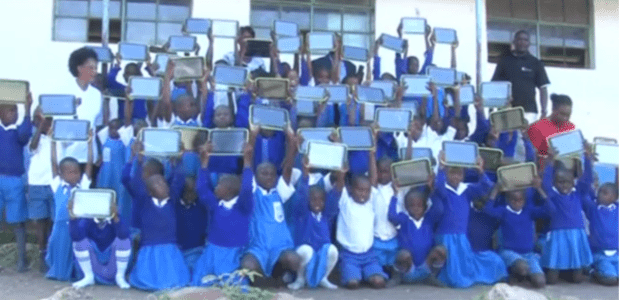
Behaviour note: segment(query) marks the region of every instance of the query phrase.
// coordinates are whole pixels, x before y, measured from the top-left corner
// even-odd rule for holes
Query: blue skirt
[[[229,274],[239,269],[241,260],[244,250],[242,247],[228,248],[230,247],[223,247],[210,243],[205,248],[200,257],[195,263],[194,268],[191,285],[198,286],[209,286],[218,282],[215,277],[225,274]],[[213,275],[214,282],[204,283],[202,281],[207,275]]]
[[[383,241],[375,236],[373,244],[372,250],[376,252],[379,263],[383,266],[390,266],[394,264],[398,250],[399,250],[398,242],[397,238],[389,239],[391,240]]]
[[[72,242],[70,235],[68,221],[58,221],[53,224],[53,228],[49,240],[45,261],[49,269],[46,275],[46,278],[64,281],[68,281],[76,277],[74,273],[75,263]]]
[[[322,279],[326,276],[327,269],[328,255],[329,247],[332,245],[328,243],[322,246],[319,251],[315,252],[311,259],[308,263],[306,267],[306,276],[307,286],[311,288],[316,288],[319,284]]]
[[[190,280],[189,272],[181,252],[176,244],[163,244],[159,245],[144,246],[140,248],[136,263],[130,275],[130,284],[134,287],[143,290],[152,291],[178,288],[186,286]]]
[[[185,263],[188,267],[191,273],[193,269],[196,262],[203,252],[204,248],[204,246],[200,246],[194,248],[188,249],[184,251],[182,251],[183,253]]]
[[[445,246],[448,253],[445,266],[439,274],[438,279],[447,285],[452,287],[465,288],[469,287],[476,283],[489,284],[493,284],[501,280],[507,276],[507,270],[503,261],[499,255],[492,251],[485,251],[474,253],[465,234],[447,234],[445,235],[438,235],[436,238],[437,243]]]
[[[541,265],[544,268],[558,270],[566,270],[583,268],[592,264],[593,258],[589,245],[588,239],[583,229],[561,229],[557,230],[553,230],[549,232],[542,252]]]

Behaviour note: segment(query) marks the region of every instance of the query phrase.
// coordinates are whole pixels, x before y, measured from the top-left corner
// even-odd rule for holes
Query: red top
[[[566,122],[559,125],[546,118],[535,123],[528,129],[528,133],[530,140],[534,147],[538,150],[538,154],[542,156],[547,156],[548,144],[547,138],[556,134],[559,133],[570,131],[575,129],[575,125],[570,122]]]

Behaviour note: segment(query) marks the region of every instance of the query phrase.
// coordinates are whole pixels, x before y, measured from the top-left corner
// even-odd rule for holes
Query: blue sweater
[[[515,153],[518,136],[518,131],[513,131],[512,137],[513,138],[509,139],[509,133],[505,132],[501,133],[497,142],[496,147],[500,149],[504,152],[504,157],[510,158],[514,157]],[[524,138],[524,143],[526,159],[527,162],[534,162],[536,158],[536,153],[529,139]]]
[[[499,222],[482,211],[480,211],[472,207],[469,213],[468,234],[467,234],[472,250],[476,252],[491,250],[493,249],[492,240],[492,236],[499,226]]]
[[[134,160],[127,162],[123,168],[121,180],[126,190],[132,199],[132,213],[130,226],[134,228],[142,228],[140,223],[141,219],[140,215],[141,209],[141,199],[146,199],[148,196],[148,192],[145,184],[142,178],[142,165],[136,158]],[[135,173],[132,177],[132,171],[135,165]]]
[[[129,231],[127,226],[121,219],[117,223],[112,221],[103,226],[103,228],[99,228],[99,225],[92,219],[77,218],[69,221],[70,229],[70,234],[73,241],[80,241],[86,238],[94,242],[100,251],[104,251],[109,248],[109,247],[116,238],[123,239],[129,239]]]
[[[584,197],[588,197],[591,186],[592,178],[592,169],[590,160],[586,160],[584,166],[584,173],[580,179],[575,189],[571,193],[564,195],[554,188],[554,168],[551,164],[545,168],[543,179],[543,187],[545,192],[550,200],[556,208],[556,212],[551,216],[550,225],[550,230],[567,229],[583,229],[584,227],[582,212],[582,202]]]
[[[433,230],[443,213],[443,204],[433,196],[433,203],[424,216],[420,228],[417,228],[409,214],[405,212],[397,213],[396,207],[398,201],[396,197],[392,197],[389,207],[388,218],[393,225],[399,227],[397,236],[400,248],[408,250],[411,254],[413,258],[414,265],[419,266],[423,264],[434,244],[434,239]]]
[[[273,163],[279,171],[284,158],[286,150],[285,136],[283,132],[279,131],[275,131],[273,136],[269,138],[264,137],[259,133],[256,139],[254,154],[254,169],[261,163],[267,161]],[[263,149],[263,142],[265,142],[267,149]],[[266,156],[266,160],[263,157],[265,150],[267,151]]]
[[[113,66],[108,74],[107,81],[107,86],[113,94],[120,95],[124,94],[126,86],[116,81],[116,77],[121,69],[119,66]],[[135,99],[137,100],[132,100],[134,104],[133,110],[132,119],[143,119],[147,118],[148,113],[145,100]],[[118,100],[118,119],[123,120],[125,111],[124,106],[124,100]]]
[[[467,234],[467,227],[469,219],[470,203],[476,195],[489,193],[492,187],[492,183],[486,175],[480,176],[479,182],[474,184],[467,184],[463,193],[459,195],[453,191],[447,188],[446,175],[444,170],[440,170],[437,176],[436,183],[436,188],[435,192],[437,197],[443,202],[444,213],[437,229],[437,234]]]
[[[250,168],[245,168],[243,171],[241,189],[237,202],[233,205],[232,209],[228,209],[221,205],[209,187],[211,186],[209,172],[203,168],[199,170],[196,185],[196,189],[199,196],[199,200],[202,205],[207,208],[209,215],[208,237],[209,243],[224,247],[243,247],[247,245],[249,241],[249,226],[254,204],[253,201],[252,184],[253,174]]]
[[[618,250],[619,241],[618,239],[619,221],[618,204],[617,202],[607,207],[598,204],[590,198],[582,198],[582,207],[589,221],[589,228],[590,232],[589,241],[592,252],[600,252],[606,250]]]
[[[234,126],[240,128],[245,128],[249,127],[249,107],[251,103],[251,98],[250,94],[246,93],[242,93],[239,97],[237,104],[237,112],[234,116]],[[215,128],[215,123],[214,125],[213,119],[215,112],[215,96],[214,92],[209,92],[207,96],[207,100],[205,106],[204,112],[202,115],[202,123],[204,127],[209,128]]]
[[[205,207],[197,203],[196,202],[190,205],[185,205],[182,200],[175,202],[176,206],[177,232],[177,240],[179,247],[182,251],[202,246],[204,246],[206,237],[206,231],[204,230],[207,226],[207,211]]]
[[[396,53],[395,60],[395,66],[396,76],[397,80],[400,80],[401,74],[408,74],[408,62],[407,58],[401,58],[401,53]],[[425,59],[421,69],[420,68],[419,74],[426,74],[426,70],[432,63],[433,59],[433,55],[434,49],[428,49],[424,54]],[[374,80],[380,80],[381,76],[381,59],[378,55],[374,56],[373,73]]]
[[[314,217],[312,212],[309,207],[309,178],[302,178],[300,183],[297,186],[297,198],[293,208],[293,216],[295,224],[295,230],[294,241],[296,247],[304,244],[312,247],[315,252],[319,251],[323,245],[331,243],[331,229],[338,212],[338,203],[339,199],[335,190],[330,191],[326,196],[326,202],[319,221]]]
[[[6,130],[3,126],[0,126],[0,141],[2,141],[2,147],[0,153],[1,158],[0,161],[0,175],[13,176],[21,176],[25,173],[24,158],[24,146],[27,145],[32,134],[32,127],[30,117],[25,117],[22,123],[15,129]]]

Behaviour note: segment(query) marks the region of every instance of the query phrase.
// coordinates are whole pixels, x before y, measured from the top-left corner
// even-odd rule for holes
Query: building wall
[[[549,87],[550,92],[569,94],[574,101],[573,120],[589,139],[595,136],[619,137],[618,124],[619,98],[618,84],[619,80],[618,1],[594,0],[594,69],[580,69],[546,68],[552,83]],[[52,24],[53,0],[36,0],[20,1],[0,0],[0,27],[4,28],[2,36],[3,41],[11,41],[0,49],[4,61],[0,70],[0,78],[22,79],[30,81],[35,99],[42,93],[60,93],[74,82],[68,70],[68,57],[71,51],[78,48],[83,44],[52,41]],[[395,35],[401,17],[416,16],[416,12],[427,19],[430,25],[438,27],[458,28],[459,46],[457,50],[458,70],[466,72],[475,78],[476,29],[475,0],[376,0],[375,30],[378,36],[383,32]],[[237,19],[242,26],[249,23],[250,0],[194,0],[193,17],[224,19]],[[449,66],[450,50],[447,45],[438,45],[435,54],[435,63],[439,66]],[[381,48],[382,72],[394,73],[393,53]],[[424,50],[422,37],[413,35],[410,39],[410,55],[421,57]],[[234,42],[230,39],[216,39],[216,59],[232,49]],[[486,62],[486,33],[483,42],[483,64],[482,77],[484,81],[489,81],[495,66]],[[205,52],[207,44],[203,37],[198,39]],[[115,45],[111,45],[112,50],[116,51]]]

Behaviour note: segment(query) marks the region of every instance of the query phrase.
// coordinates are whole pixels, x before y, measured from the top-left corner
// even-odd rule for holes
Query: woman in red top
[[[528,133],[531,142],[538,151],[538,155],[543,157],[547,155],[548,145],[547,138],[558,133],[570,131],[575,129],[575,125],[569,121],[572,111],[572,100],[567,95],[562,95],[552,94],[550,98],[552,102],[552,113],[548,118],[542,119],[534,124],[528,129]]]

